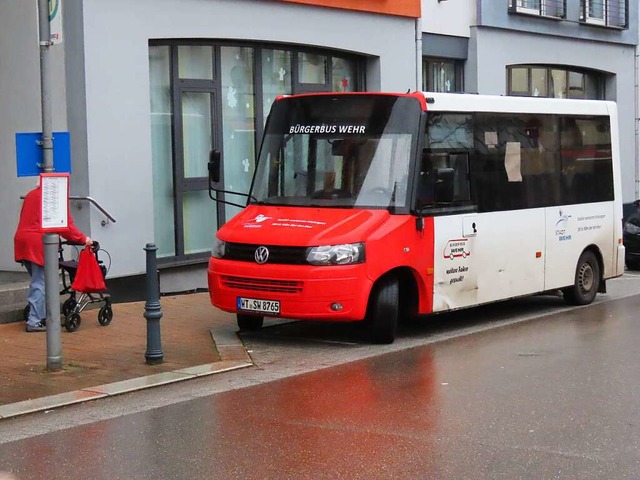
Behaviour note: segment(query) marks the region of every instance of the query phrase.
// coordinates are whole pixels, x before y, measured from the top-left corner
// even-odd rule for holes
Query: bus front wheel
[[[595,254],[591,251],[585,251],[579,258],[576,269],[574,285],[563,290],[565,300],[572,305],[586,305],[591,303],[594,299],[599,289],[601,279],[600,274],[600,267]]]
[[[397,279],[393,277],[389,277],[381,280],[372,293],[369,303],[367,313],[367,321],[371,339],[374,343],[381,344],[392,344],[395,338],[399,312],[399,283]]]
[[[237,314],[237,325],[241,331],[255,331],[261,329],[263,325],[263,316],[250,315],[242,314]]]

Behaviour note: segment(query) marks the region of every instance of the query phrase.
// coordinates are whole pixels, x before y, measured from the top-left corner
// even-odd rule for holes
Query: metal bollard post
[[[148,243],[144,249],[146,252],[146,278],[147,290],[144,316],[147,321],[147,348],[145,353],[146,363],[151,365],[158,364],[163,362],[163,353],[161,343],[160,320],[163,314],[161,308],[158,276],[156,256],[157,247],[152,243]]]

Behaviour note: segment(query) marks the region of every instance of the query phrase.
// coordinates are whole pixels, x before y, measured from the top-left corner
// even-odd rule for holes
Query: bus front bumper
[[[228,312],[253,313],[286,318],[314,320],[341,321],[355,321],[364,319],[372,283],[366,275],[365,264],[320,267],[314,266],[280,265],[259,265],[250,263],[217,259],[212,257],[209,262],[208,271],[208,283],[211,302],[216,307]],[[238,309],[242,299],[268,301],[271,306],[278,302],[279,313],[255,312]]]

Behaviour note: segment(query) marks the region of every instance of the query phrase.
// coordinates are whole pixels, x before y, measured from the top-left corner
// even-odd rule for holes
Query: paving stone
[[[160,299],[163,316],[160,321],[163,362],[157,365],[147,365],[145,356],[147,336],[143,302],[113,303],[113,322],[107,326],[101,326],[97,320],[97,310],[84,310],[79,330],[73,332],[61,331],[63,369],[56,371],[47,371],[46,332],[26,333],[23,321],[0,325],[0,418],[53,408],[59,403],[63,405],[155,386],[251,365],[251,360],[236,334],[235,316],[219,311],[210,304],[208,293],[194,293],[186,295],[165,296]],[[218,348],[216,341],[219,337],[223,345]]]

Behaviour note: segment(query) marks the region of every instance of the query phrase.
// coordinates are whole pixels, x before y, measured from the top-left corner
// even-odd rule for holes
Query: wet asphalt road
[[[571,310],[558,309],[553,315],[411,348],[287,378],[74,427],[0,445],[0,470],[11,470],[21,479],[407,479],[640,479],[640,326],[638,316],[640,295]],[[302,336],[309,333],[295,323],[244,339],[250,345],[273,342],[287,334]],[[458,328],[471,321],[475,310],[443,319]],[[345,331],[335,342],[356,340],[357,335]]]

